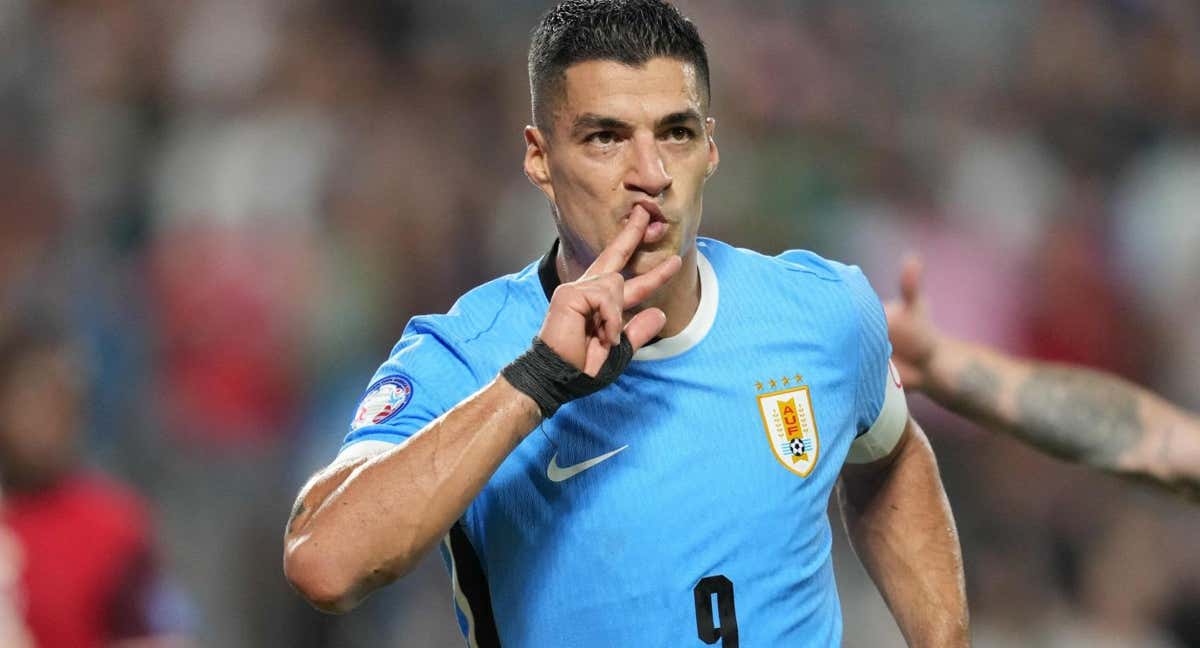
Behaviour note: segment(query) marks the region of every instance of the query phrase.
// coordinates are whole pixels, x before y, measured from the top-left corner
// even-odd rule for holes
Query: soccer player
[[[987,348],[947,337],[933,325],[920,294],[921,263],[916,259],[907,260],[901,272],[901,298],[886,305],[896,364],[906,387],[922,391],[939,404],[971,420],[1021,440],[1056,457],[1121,475],[1147,481],[1200,503],[1200,419],[1168,403],[1148,391],[1116,377],[1086,368],[1017,359]]]
[[[704,184],[718,166],[705,49],[694,25],[661,0],[568,0],[546,14],[533,36],[529,59],[534,125],[525,129],[525,173],[548,198],[560,238],[540,262],[468,292],[446,315],[414,318],[367,388],[338,458],[302,488],[285,534],[285,572],[295,587],[318,608],[341,612],[407,571],[436,544],[448,564],[459,623],[470,646],[839,646],[843,626],[830,555],[829,497],[838,483],[848,533],[911,646],[966,646],[967,614],[958,537],[929,443],[908,415],[901,388],[891,375],[883,307],[860,271],[798,250],[773,258],[697,236]]]

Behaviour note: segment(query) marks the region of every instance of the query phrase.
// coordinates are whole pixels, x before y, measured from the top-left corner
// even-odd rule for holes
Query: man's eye
[[[616,140],[616,134],[612,131],[599,131],[588,136],[587,142],[602,145],[608,145],[614,143]]]
[[[668,139],[677,142],[683,142],[691,140],[694,136],[694,132],[689,128],[680,126],[672,128],[668,131]]]

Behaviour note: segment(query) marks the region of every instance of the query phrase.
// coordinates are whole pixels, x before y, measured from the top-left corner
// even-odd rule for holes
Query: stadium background
[[[89,459],[150,497],[168,571],[192,602],[194,632],[203,646],[453,646],[456,640],[445,577],[435,561],[347,618],[322,617],[289,593],[279,568],[282,526],[297,485],[335,453],[357,397],[410,315],[447,309],[458,293],[539,256],[553,238],[545,203],[521,174],[521,127],[529,120],[525,58],[529,31],[546,3],[229,0],[0,0],[0,328],[32,312],[54,311],[68,322],[88,348],[92,409],[86,434]],[[709,43],[722,165],[708,187],[703,233],[767,252],[800,246],[861,265],[884,298],[895,294],[895,271],[905,251],[923,252],[936,319],[953,333],[1024,354],[1103,367],[1153,387],[1182,405],[1200,410],[1200,7],[1190,0],[988,0],[727,2],[681,1]],[[962,535],[977,646],[1200,646],[1200,516],[1195,508],[1148,490],[1047,460],[914,400],[936,447]],[[895,626],[843,541],[837,546],[848,646],[897,646]]]

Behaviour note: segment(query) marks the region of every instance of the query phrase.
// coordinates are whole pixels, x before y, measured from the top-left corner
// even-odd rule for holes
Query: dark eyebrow
[[[576,118],[572,126],[572,132],[575,136],[586,130],[632,130],[632,125],[622,120],[593,113],[585,113]],[[689,123],[699,123],[703,121],[701,116],[694,108],[665,115],[656,124],[656,130]]]
[[[656,126],[656,130],[660,130],[666,127],[682,125],[692,122],[699,123],[703,121],[700,114],[696,111],[692,109],[678,112],[666,116],[659,120]]]
[[[572,134],[578,134],[583,131],[595,129],[604,130],[630,130],[631,125],[621,120],[592,113],[585,113],[576,118],[572,126]]]

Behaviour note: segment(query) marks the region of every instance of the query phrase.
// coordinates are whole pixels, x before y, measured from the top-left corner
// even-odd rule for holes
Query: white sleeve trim
[[[895,448],[908,422],[908,409],[903,389],[897,377],[898,373],[889,360],[889,372],[885,379],[885,399],[879,415],[868,431],[854,440],[846,459],[846,463],[857,464],[869,463],[886,457]]]
[[[334,465],[347,461],[368,457],[372,457],[382,453],[398,445],[392,443],[375,439],[369,439],[356,442],[349,445],[342,449],[330,465]]]

